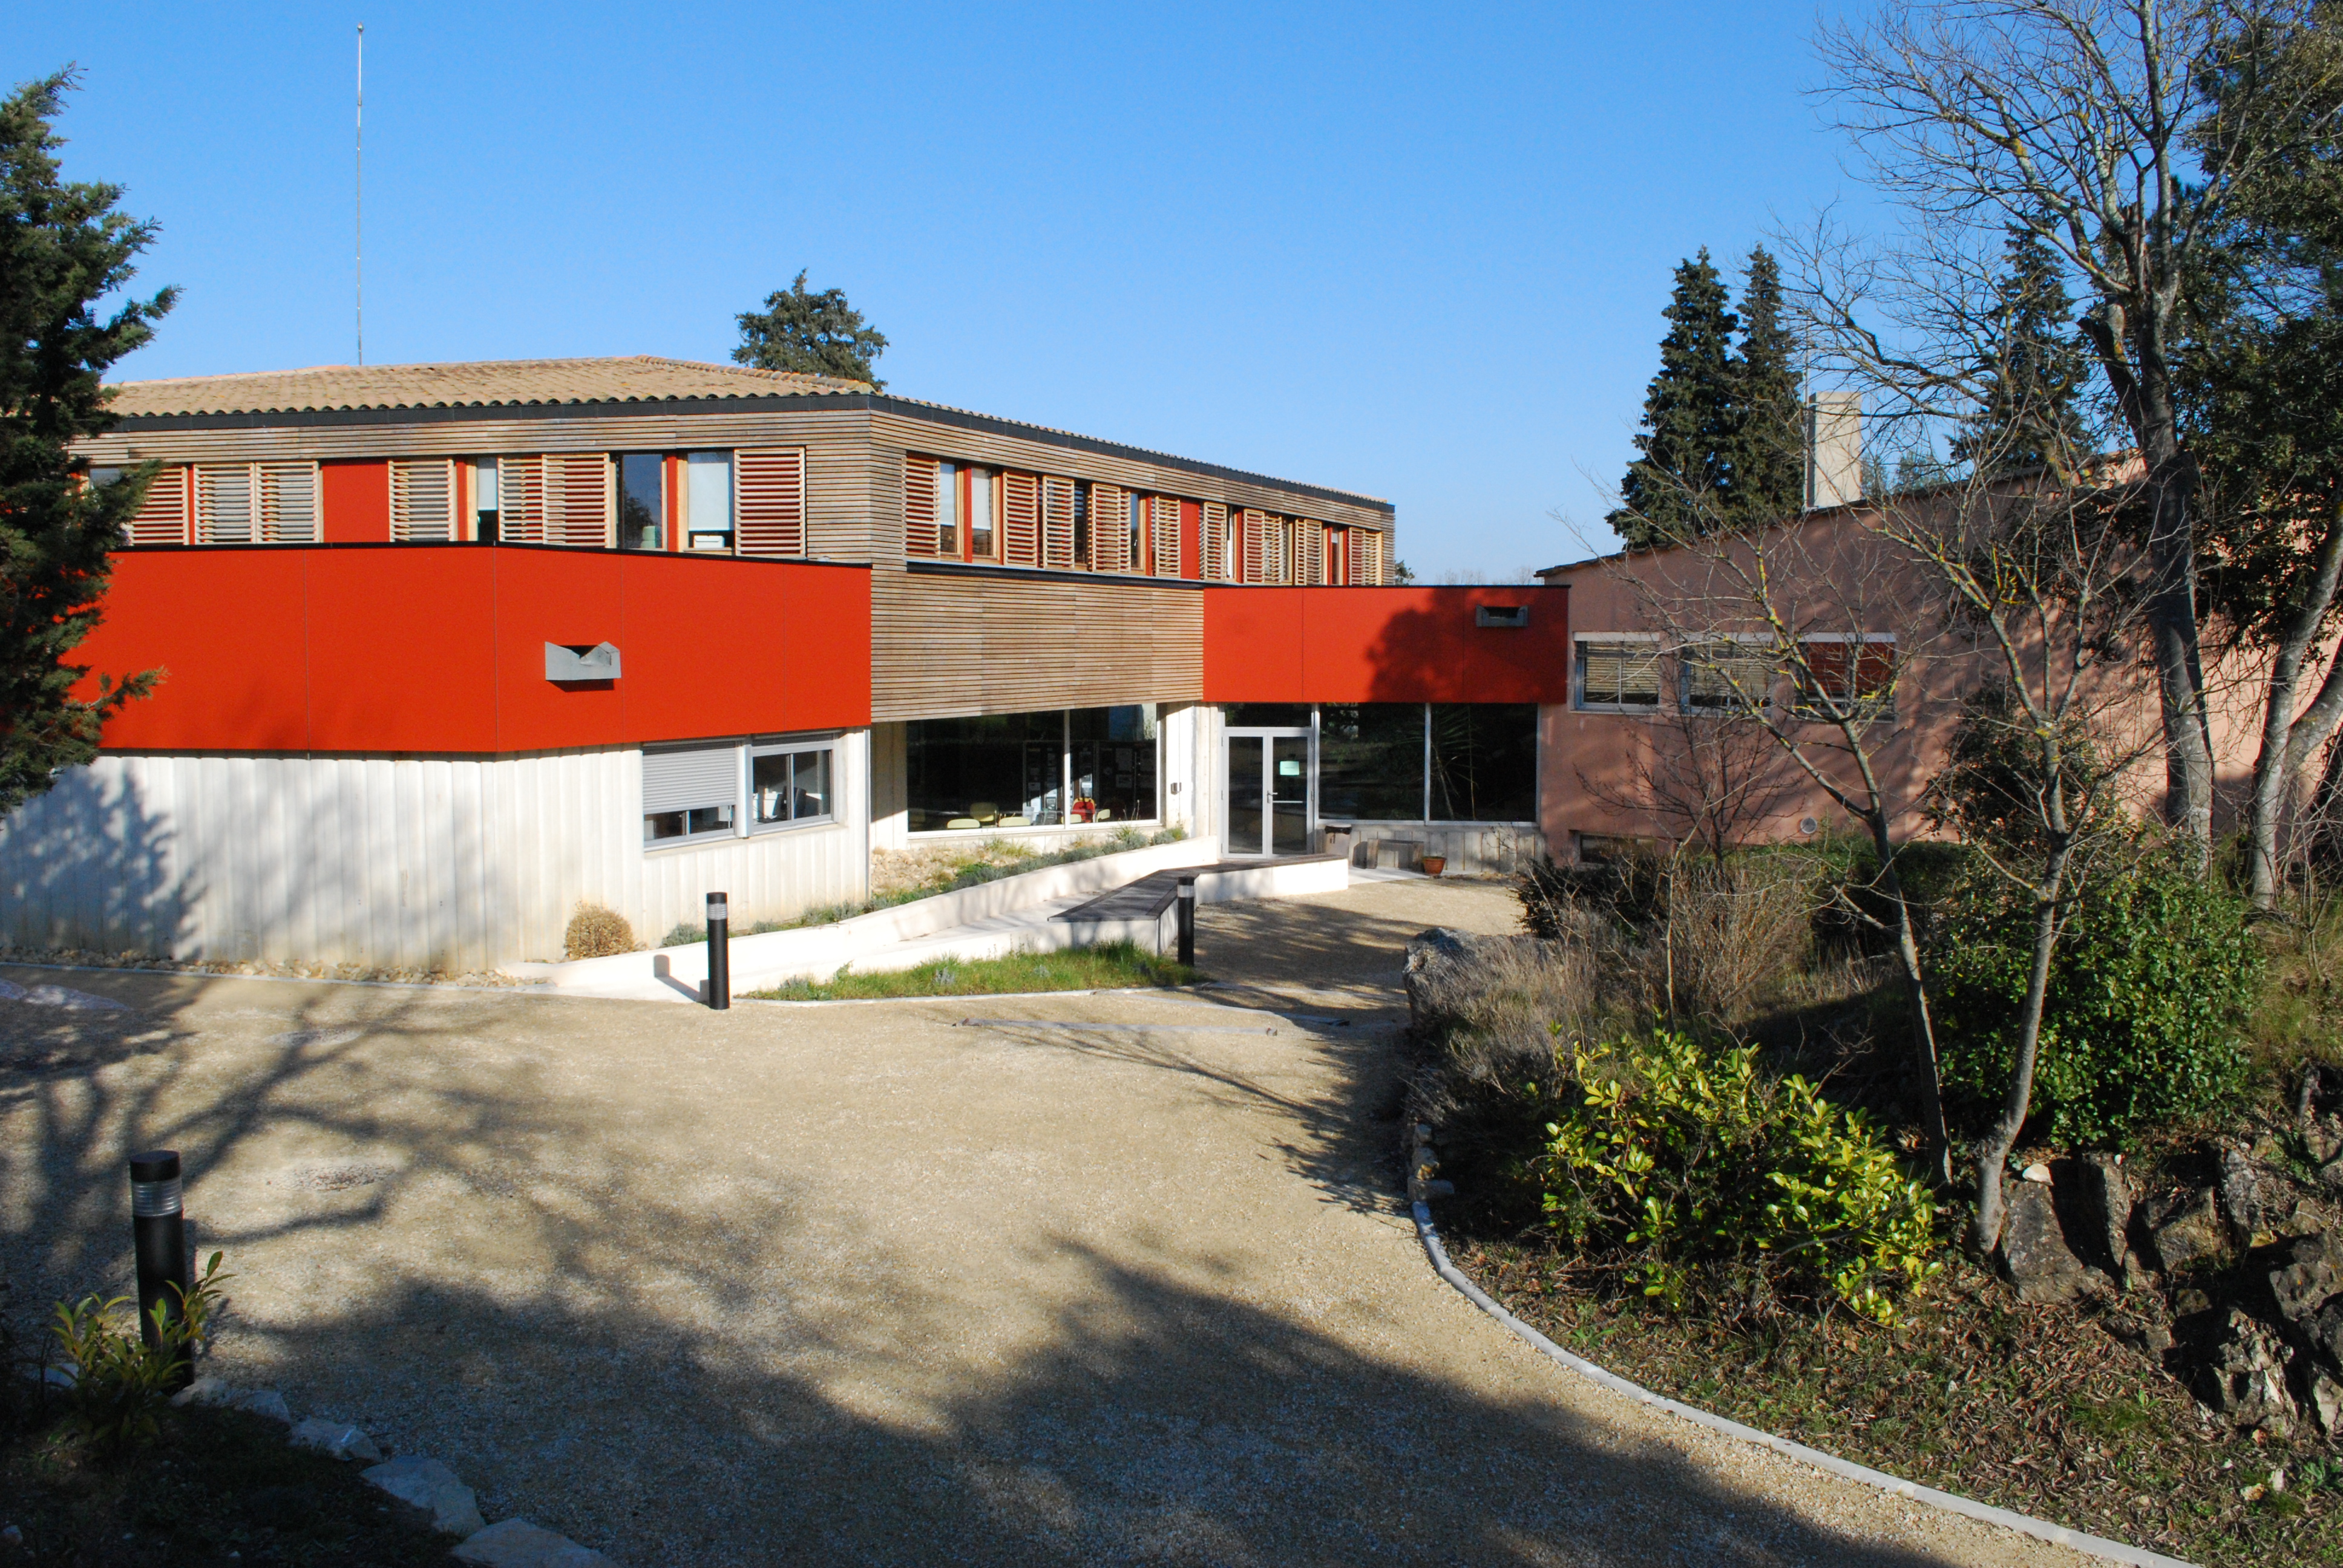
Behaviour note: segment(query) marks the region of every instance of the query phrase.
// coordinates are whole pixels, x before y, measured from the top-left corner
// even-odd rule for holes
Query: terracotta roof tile
[[[548,359],[368,367],[327,366],[291,370],[116,383],[112,408],[122,416],[289,412],[330,409],[588,403],[870,392],[870,384],[825,377],[641,356],[628,357]]]

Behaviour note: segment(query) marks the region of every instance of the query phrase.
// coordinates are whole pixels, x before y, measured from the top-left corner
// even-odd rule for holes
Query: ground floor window
[[[1538,708],[1534,704],[1358,703],[1321,705],[1316,709],[1318,818],[1323,819],[1485,822],[1529,822],[1536,819]],[[1227,727],[1307,728],[1312,722],[1311,708],[1239,704],[1228,709]]]
[[[909,722],[906,726],[909,824],[912,832],[1148,820],[1160,817],[1158,709],[1153,703]]]
[[[642,765],[643,843],[649,848],[834,820],[835,737],[695,744],[645,750]]]

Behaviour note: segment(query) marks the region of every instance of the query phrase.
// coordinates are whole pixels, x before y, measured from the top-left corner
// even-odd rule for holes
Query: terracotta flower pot
[[[1420,859],[1419,864],[1423,874],[1436,878],[1443,874],[1445,864],[1445,858],[1439,856],[1424,856]]]

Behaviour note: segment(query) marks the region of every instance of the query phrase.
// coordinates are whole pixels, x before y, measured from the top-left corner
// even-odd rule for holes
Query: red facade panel
[[[320,465],[320,538],[327,543],[385,543],[391,538],[389,467],[387,460],[323,461]]]
[[[452,545],[365,548],[232,548],[118,553],[103,622],[77,653],[94,672],[167,671],[155,696],[131,705],[106,727],[106,746],[119,750],[491,753],[868,725],[870,712],[869,571],[857,568],[678,556]],[[559,687],[545,679],[545,643],[589,646],[608,639],[621,649],[618,681]]]
[[[1544,588],[1206,588],[1204,591],[1203,698],[1208,701],[1307,701],[1568,702],[1571,680],[1566,590]],[[1529,607],[1527,626],[1482,626],[1477,612],[1483,607]]]

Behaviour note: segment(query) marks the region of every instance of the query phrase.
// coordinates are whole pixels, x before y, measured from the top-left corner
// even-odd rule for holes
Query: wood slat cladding
[[[1001,522],[1003,531],[1003,559],[1010,566],[1034,568],[1041,566],[1041,480],[1036,475],[1011,471],[1001,475],[1002,503]]]
[[[873,574],[873,718],[880,721],[1145,701],[1196,701],[1202,688],[1202,593],[1195,589],[1107,581],[1073,573],[1063,579],[993,578],[882,570]]]

